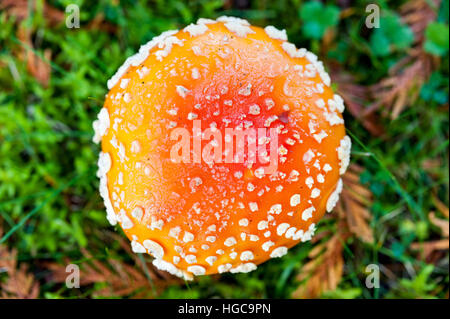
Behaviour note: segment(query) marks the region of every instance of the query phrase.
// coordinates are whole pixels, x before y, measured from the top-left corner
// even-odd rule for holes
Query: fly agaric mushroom
[[[342,188],[341,176],[348,166],[351,143],[346,135],[342,113],[344,109],[343,99],[331,91],[329,77],[315,55],[288,42],[286,32],[267,25],[264,29],[252,26],[244,19],[221,17],[216,20],[202,19],[180,31],[167,31],[141,47],[137,54],[127,59],[125,63],[108,82],[109,91],[105,103],[93,125],[95,130],[94,142],[103,142],[99,160],[100,193],[104,200],[109,222],[114,225],[118,222],[130,240],[134,252],[152,254],[154,266],[190,280],[195,275],[229,272],[249,272],[270,258],[281,257],[295,244],[310,240],[321,217],[335,206]],[[227,136],[226,129],[234,127],[241,131],[246,128],[271,128],[276,131],[277,147],[269,150],[275,138],[266,134],[257,138],[258,150],[267,158],[269,151],[277,155],[276,170],[265,174],[262,158],[250,163],[250,154],[244,155],[243,161],[221,161],[227,154],[209,162],[201,161],[198,152],[209,142],[210,150],[219,145],[218,136]],[[171,151],[175,143],[170,132],[177,128],[194,130],[196,121],[204,128],[210,128],[210,138],[204,139],[180,161],[174,161]],[[186,139],[189,148],[196,137],[205,135],[197,131]]]

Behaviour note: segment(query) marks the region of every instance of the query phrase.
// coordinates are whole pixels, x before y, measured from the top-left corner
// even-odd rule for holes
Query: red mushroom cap
[[[103,143],[99,161],[100,192],[105,202],[108,220],[115,225],[117,221],[131,241],[133,250],[138,253],[148,252],[155,257],[154,266],[189,279],[196,275],[230,272],[246,272],[256,269],[257,265],[271,258],[283,256],[296,243],[310,240],[321,217],[335,206],[342,188],[341,176],[348,166],[351,143],[346,135],[342,114],[344,105],[341,97],[333,93],[328,75],[315,55],[288,42],[285,32],[270,26],[263,29],[249,25],[245,20],[222,16],[217,21],[202,19],[180,31],[168,31],[143,46],[135,56],[131,56],[108,83],[109,93],[94,125],[96,133],[94,141]],[[226,148],[227,142],[239,140],[229,133],[250,132],[253,128],[256,135],[247,135],[247,147]],[[252,141],[259,156],[252,158],[250,145]],[[266,129],[261,135],[257,129]]]

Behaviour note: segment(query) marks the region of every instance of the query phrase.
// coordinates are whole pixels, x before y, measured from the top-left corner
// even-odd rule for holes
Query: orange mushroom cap
[[[271,258],[283,256],[296,243],[310,240],[321,217],[335,206],[342,188],[341,176],[348,166],[351,143],[346,135],[342,113],[344,109],[343,99],[331,91],[329,77],[315,55],[288,42],[285,31],[269,26],[264,29],[252,26],[241,18],[221,17],[216,20],[202,19],[180,31],[168,31],[141,47],[137,54],[129,58],[108,83],[109,93],[94,125],[94,142],[103,142],[99,162],[100,193],[104,199],[108,219],[113,225],[118,222],[130,240],[134,251],[154,255],[154,266],[189,280],[195,275],[229,272],[247,272],[256,269],[257,265]],[[173,161],[173,147],[178,141],[173,138],[173,130],[179,128],[193,133],[197,122],[202,129],[211,128],[211,137],[201,140],[200,147],[218,145],[211,142],[218,136],[227,136],[227,128],[272,128],[277,133],[276,170],[268,174],[262,173],[265,166],[261,158],[251,163],[249,153],[242,160],[204,162],[195,160],[194,133],[188,138],[189,154],[183,161]],[[274,137],[257,135],[258,148],[267,158]]]

